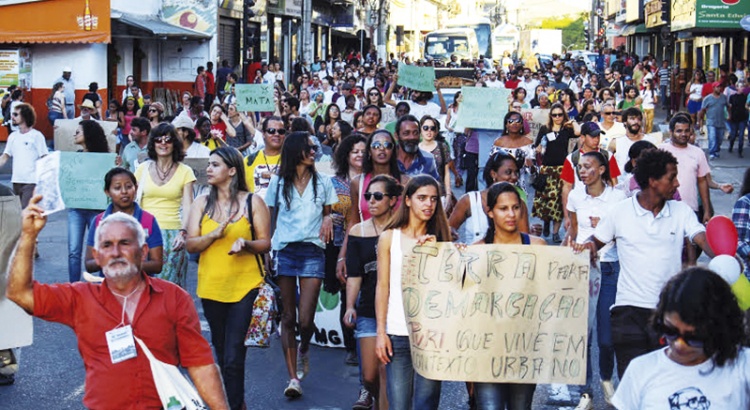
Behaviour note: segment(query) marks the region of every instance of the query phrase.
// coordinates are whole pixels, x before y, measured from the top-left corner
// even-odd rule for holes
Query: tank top
[[[359,206],[359,210],[360,222],[364,222],[366,220],[371,218],[367,202],[364,197],[364,194],[372,178],[372,174],[370,173],[366,175],[360,174],[359,183],[359,200],[358,202]]]
[[[389,291],[388,310],[386,318],[386,333],[390,335],[399,336],[408,336],[408,331],[405,314],[403,307],[402,286],[402,278],[403,251],[401,245],[402,234],[400,229],[394,229],[392,237],[390,252],[390,276]]]
[[[228,224],[223,237],[214,241],[208,248],[201,252],[198,267],[197,295],[201,298],[226,303],[234,303],[239,301],[251,290],[261,285],[263,278],[258,263],[254,254],[244,252],[236,255],[227,255],[233,244],[240,237],[251,241],[251,225],[246,217],[242,217],[238,221]],[[217,228],[219,224],[204,214],[201,220],[201,227],[200,234],[205,235]]]
[[[135,113],[129,113],[125,112],[123,116],[124,118],[124,125],[122,131],[123,135],[129,135],[131,128],[131,120],[137,116]]]
[[[469,193],[471,215],[465,223],[466,223],[470,230],[470,244],[482,239],[485,235],[489,226],[487,218],[482,205],[481,194],[479,191],[473,191]]]
[[[689,99],[692,101],[701,101],[702,98],[701,93],[702,95],[703,84],[691,84],[689,91],[690,91],[689,95]]]

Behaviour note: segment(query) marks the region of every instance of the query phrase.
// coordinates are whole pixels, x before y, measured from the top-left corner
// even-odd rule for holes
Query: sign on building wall
[[[301,18],[302,13],[302,0],[267,0],[266,6],[266,10],[268,14],[283,15]]]
[[[627,0],[626,5],[626,22],[629,23],[636,22],[643,19],[643,15],[642,0]]]
[[[674,0],[672,4],[672,22],[671,27],[672,31],[676,31],[694,28],[723,28],[738,29],[741,27],[740,22],[744,17],[750,14],[750,1],[730,0]]]
[[[13,50],[0,50],[0,88],[6,88],[12,85],[16,85],[23,89],[31,90],[31,58],[29,49],[24,48]]]
[[[195,0],[163,0],[161,12],[161,16],[162,20],[170,24],[187,29],[197,31],[212,36],[216,35],[218,14],[217,9],[218,5],[216,1]]]
[[[667,24],[666,17],[667,6],[663,0],[647,0],[644,4],[645,16],[645,24],[647,28],[658,27]]]

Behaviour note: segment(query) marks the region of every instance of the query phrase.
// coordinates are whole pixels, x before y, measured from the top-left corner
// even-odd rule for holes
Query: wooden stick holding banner
[[[235,90],[237,107],[238,111],[271,112],[275,111],[274,94],[274,86],[271,84],[235,84]]]
[[[434,83],[435,83],[435,71],[434,67],[421,67],[404,64],[399,64],[398,69],[398,84],[405,86],[414,90],[421,91],[431,92],[436,90]]]
[[[586,376],[588,302],[589,284],[589,259],[586,252],[576,255],[570,248],[515,245],[472,245],[460,251],[451,243],[428,243],[414,248],[404,256],[402,286],[404,309],[409,329],[413,367],[420,374],[427,379],[501,383],[551,383],[584,384]]]
[[[508,110],[508,100],[511,90],[500,88],[492,88],[462,87],[462,102],[459,107],[457,125],[455,126],[474,129],[485,129],[500,130],[504,128],[503,120]]]

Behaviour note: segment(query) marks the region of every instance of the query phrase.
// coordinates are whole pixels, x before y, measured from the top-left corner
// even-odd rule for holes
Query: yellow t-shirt
[[[187,184],[195,181],[196,177],[192,169],[183,163],[179,163],[172,177],[164,185],[158,186],[152,179],[148,170],[152,160],[139,165],[135,173],[136,178],[139,184],[143,186],[143,192],[141,202],[141,208],[153,214],[162,229],[172,230],[179,229],[183,227],[180,217],[180,209],[182,201],[183,191],[183,187]],[[184,212],[188,212],[187,208]]]
[[[198,268],[197,294],[200,298],[213,300],[224,303],[234,303],[239,301],[251,290],[260,286],[263,281],[262,273],[254,254],[244,253],[233,255],[227,255],[236,240],[240,238],[251,240],[251,226],[247,218],[241,217],[238,221],[228,224],[223,237],[215,241],[205,250],[201,253]],[[205,235],[217,228],[219,224],[206,214],[201,221],[201,235]]]
[[[265,199],[265,193],[270,183],[270,178],[265,178],[261,175],[265,172],[270,171],[272,175],[277,173],[281,157],[281,155],[270,156],[266,156],[263,150],[260,150],[257,154],[253,162],[248,165],[248,158],[244,159],[245,167],[245,176],[249,191],[259,195]]]
[[[222,146],[218,144],[216,140],[213,138],[201,143],[203,145],[207,147],[208,147],[209,150],[212,151]]]

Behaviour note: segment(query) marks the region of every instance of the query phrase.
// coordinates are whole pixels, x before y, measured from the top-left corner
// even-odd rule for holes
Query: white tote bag
[[[166,363],[156,359],[142,340],[137,337],[134,337],[149,360],[152,373],[157,391],[159,395],[162,405],[165,410],[187,409],[188,410],[203,410],[208,408],[203,402],[195,388],[183,375],[177,367]]]

